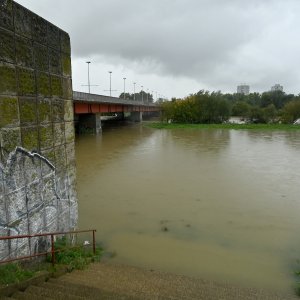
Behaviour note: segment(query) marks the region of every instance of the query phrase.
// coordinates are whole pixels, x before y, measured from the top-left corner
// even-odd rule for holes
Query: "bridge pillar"
[[[86,133],[93,132],[97,134],[100,134],[102,130],[101,117],[101,113],[98,113],[94,114],[83,114],[79,116],[78,123],[79,132]]]
[[[95,130],[96,134],[97,134],[101,133],[102,129],[101,118],[101,113],[96,113],[95,116]]]
[[[142,122],[143,120],[143,112],[131,112],[130,115],[130,121],[135,122]]]

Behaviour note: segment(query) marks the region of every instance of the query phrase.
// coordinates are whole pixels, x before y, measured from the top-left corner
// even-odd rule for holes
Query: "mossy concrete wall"
[[[77,201],[75,189],[75,164],[74,141],[70,40],[69,35],[44,19],[11,0],[0,0],[0,236],[32,234],[44,232],[63,231],[75,228],[77,223]],[[47,246],[47,240],[43,239],[30,240],[24,239],[19,241],[6,242],[0,241],[0,259],[4,257],[27,254],[36,251]]]

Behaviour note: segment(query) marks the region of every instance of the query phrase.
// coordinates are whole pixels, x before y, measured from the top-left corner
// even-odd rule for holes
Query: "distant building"
[[[242,85],[237,86],[237,93],[247,95],[249,95],[250,90],[250,86],[245,84],[240,84]]]
[[[283,93],[283,86],[282,86],[279,84],[275,84],[275,85],[271,87],[271,91],[282,91]]]

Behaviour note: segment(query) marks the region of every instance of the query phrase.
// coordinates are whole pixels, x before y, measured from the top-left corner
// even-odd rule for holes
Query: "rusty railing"
[[[29,239],[39,237],[50,237],[51,243],[51,251],[48,251],[40,253],[35,253],[25,256],[16,257],[3,260],[0,260],[0,264],[2,264],[20,260],[30,259],[35,257],[44,256],[51,254],[51,259],[53,266],[55,263],[55,253],[64,251],[64,248],[63,250],[55,249],[55,237],[58,236],[62,235],[63,236],[84,233],[92,233],[92,237],[93,241],[92,243],[93,251],[94,256],[96,252],[96,250],[95,229],[92,229],[88,230],[83,230],[75,231],[61,232],[43,233],[30,235],[26,235],[6,236],[0,236],[0,241],[20,239]],[[71,246],[67,248],[70,249],[77,248],[79,247],[73,246]]]

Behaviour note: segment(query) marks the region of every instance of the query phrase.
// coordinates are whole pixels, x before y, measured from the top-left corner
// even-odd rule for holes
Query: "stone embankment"
[[[224,300],[248,300],[252,299],[269,300],[294,300],[299,299],[295,296],[291,295],[281,295],[261,290],[237,287],[194,278],[166,273],[152,270],[148,270],[122,265],[116,265],[109,263],[94,263],[86,270],[72,272],[55,279],[50,279],[49,281],[30,286],[24,291],[15,292],[10,298],[2,297],[1,299],[28,299],[32,300],[39,299],[61,299],[66,300],[70,299],[74,300],[87,299],[113,299],[118,300],[141,299],[146,300],[160,299],[173,300],[177,299],[192,300],[217,300],[215,299]]]

